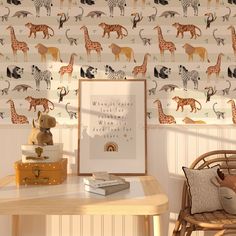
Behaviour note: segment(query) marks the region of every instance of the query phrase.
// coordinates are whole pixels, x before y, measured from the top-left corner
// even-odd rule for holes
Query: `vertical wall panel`
[[[128,236],[135,236],[138,234],[134,235],[132,230],[132,226],[134,223],[134,217],[130,216],[125,216],[125,234],[123,235]]]
[[[167,130],[165,133],[163,129],[163,136],[162,138],[167,140],[169,141],[165,143],[166,147],[168,162],[169,173],[176,173],[176,166],[178,161],[178,157],[175,152],[176,148],[176,145],[178,145],[178,141],[177,143],[176,138],[175,132]]]
[[[70,216],[66,215],[64,216],[60,216],[60,235],[63,236],[70,236],[72,232],[71,224],[72,222],[70,218]]]
[[[93,231],[91,235],[96,236],[102,236],[103,225],[102,224],[104,223],[103,218],[103,216],[93,216],[93,220],[92,231]]]
[[[114,222],[114,217],[108,216],[104,216],[104,236],[114,236],[114,231],[113,233],[114,224],[113,226]]]
[[[195,155],[198,146],[198,142],[196,142],[196,129],[191,127],[189,129],[185,128],[185,134],[187,137],[188,144],[187,145],[188,149],[187,154],[185,157],[186,158],[185,161],[185,166],[189,166],[196,154]],[[183,171],[182,174],[183,176]]]
[[[222,127],[216,126],[189,126],[160,126],[157,128],[148,129],[148,173],[155,176],[159,181],[169,196],[170,206],[170,216],[164,216],[163,224],[164,228],[163,236],[172,235],[175,220],[179,211],[181,199],[181,195],[183,180],[182,165],[189,166],[196,157],[207,151],[214,150],[218,148],[227,149],[236,149],[236,127],[232,126],[226,126]],[[21,226],[25,229],[21,232],[23,236],[93,236],[144,236],[144,221],[143,217],[105,216],[82,216],[48,216],[44,218],[33,216],[22,216]],[[55,141],[65,140],[65,147],[64,151],[65,157],[68,157],[70,165],[69,170],[71,171],[77,163],[76,155],[77,145],[77,130],[75,126],[69,131],[64,127],[56,127],[54,134]],[[16,127],[14,133],[17,132],[19,136],[14,144],[14,148],[10,150],[4,146],[1,150],[4,158],[4,163],[7,162],[6,167],[6,171],[13,174],[12,163],[19,158],[21,140],[27,137],[29,130]],[[0,235],[10,235],[11,228],[9,223],[10,217],[0,217],[0,225]],[[8,141],[13,133],[12,129],[1,129],[0,139]],[[196,233],[191,236],[211,236],[211,233]],[[3,159],[0,159],[0,166],[3,166]],[[0,172],[1,177],[3,172]],[[39,226],[41,230],[38,230]]]
[[[90,236],[91,234],[91,221],[93,224],[93,216],[85,216],[81,217],[83,218],[83,230],[81,230],[82,235],[79,236]]]

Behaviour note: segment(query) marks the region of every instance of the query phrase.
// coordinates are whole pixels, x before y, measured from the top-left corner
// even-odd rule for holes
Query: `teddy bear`
[[[219,197],[221,204],[224,210],[230,214],[236,214],[236,175],[226,175],[221,171],[218,168],[217,173],[219,175],[214,178],[210,180],[214,185],[218,187]]]
[[[28,138],[28,144],[38,145],[40,146],[49,145],[53,145],[53,136],[50,130],[50,128],[52,128],[56,126],[56,119],[53,117],[46,114],[42,114],[41,112],[38,112],[38,120],[37,118],[38,123],[38,127],[37,128],[33,119],[32,129],[30,134]]]

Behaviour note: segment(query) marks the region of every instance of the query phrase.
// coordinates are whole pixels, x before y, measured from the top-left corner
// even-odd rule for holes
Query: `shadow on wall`
[[[189,167],[192,162],[199,156],[204,153],[214,150],[225,149],[235,150],[236,146],[234,138],[236,131],[236,127],[232,126],[195,126],[197,125],[179,126],[164,125],[157,128],[153,127],[148,130],[149,158],[151,162],[148,169],[150,174],[152,174],[157,177],[163,187],[168,194],[169,200],[169,215],[165,217],[164,224],[167,230],[169,227],[169,234],[165,235],[172,235],[175,221],[180,210],[182,199],[182,189],[185,178],[182,169],[183,166]],[[214,235],[214,232],[205,232],[196,235],[203,235],[207,236]]]

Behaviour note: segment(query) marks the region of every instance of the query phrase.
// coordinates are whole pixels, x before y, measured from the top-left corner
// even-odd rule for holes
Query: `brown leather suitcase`
[[[67,175],[67,159],[63,158],[62,157],[59,161],[46,163],[22,163],[22,160],[18,161],[14,163],[15,170],[16,184],[19,185],[53,185],[60,184],[66,179]]]

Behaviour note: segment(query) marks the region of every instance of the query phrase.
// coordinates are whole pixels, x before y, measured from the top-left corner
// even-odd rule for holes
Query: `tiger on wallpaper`
[[[37,25],[30,23],[26,23],[25,25],[28,29],[29,27],[30,32],[28,37],[30,38],[32,34],[34,34],[34,38],[36,38],[36,33],[42,31],[42,32],[44,36],[43,38],[45,39],[47,37],[48,40],[49,38],[49,36],[54,36],[54,31],[50,26],[43,24]],[[49,28],[52,32],[52,34],[49,34]]]
[[[177,29],[177,34],[176,36],[178,39],[179,33],[183,39],[184,35],[184,32],[190,32],[191,38],[192,40],[192,38],[196,39],[196,38],[201,36],[202,34],[202,32],[200,28],[192,24],[186,24],[186,25],[178,23],[175,23],[171,25]],[[200,31],[198,35],[196,30]]]
[[[191,107],[191,111],[189,112],[195,112],[195,114],[197,110],[201,110],[202,108],[202,107],[201,103],[196,100],[197,99],[191,98],[182,98],[178,96],[176,96],[171,99],[173,100],[177,103],[177,107],[176,112],[181,106],[182,113],[183,111],[184,106],[190,105],[189,106]],[[199,109],[196,105],[197,102],[200,106]]]
[[[2,98],[19,99],[24,93],[35,98],[48,98],[52,103],[56,104],[58,97],[56,88],[65,86],[69,92],[68,101],[65,100],[63,106],[56,106],[54,111],[60,122],[74,122],[68,118],[64,108],[66,103],[77,104],[74,100],[78,98],[72,91],[80,91],[77,83],[79,79],[128,79],[126,80],[146,78],[147,108],[152,114],[147,124],[157,124],[153,110],[152,99],[158,99],[168,106],[176,108],[177,102],[171,99],[175,96],[195,98],[204,106],[200,111],[189,105],[182,105],[173,115],[178,114],[176,121],[181,124],[185,116],[194,120],[203,120],[210,124],[215,123],[224,123],[222,119],[217,119],[213,110],[206,109],[218,101],[217,111],[225,112],[225,123],[232,123],[230,113],[223,106],[225,100],[236,95],[236,66],[234,54],[236,48],[234,26],[236,15],[232,5],[235,0],[226,0],[215,9],[215,0],[211,0],[211,6],[207,9],[208,0],[204,1],[196,0],[130,0],[81,0],[77,1],[67,0],[4,0],[0,17],[2,23],[2,36],[0,36],[0,93],[6,89],[5,78],[9,80],[11,86],[8,93],[3,93]],[[66,79],[60,82],[59,68],[70,69],[69,56],[75,52],[78,56],[74,65],[70,85]],[[216,57],[220,52],[225,53],[220,69]],[[29,58],[28,62],[23,63],[22,46],[24,46]],[[29,106],[28,101],[23,100],[21,110],[28,110]],[[231,87],[223,85],[227,79],[231,82]],[[144,57],[145,53],[150,53],[147,63]],[[5,123],[9,122],[6,112],[5,119],[0,121]],[[46,71],[48,76],[44,78],[40,75]],[[192,115],[196,111],[197,116],[189,116],[192,108]],[[7,25],[12,31],[8,34],[6,29]],[[33,105],[29,114],[33,118]],[[29,69],[33,67],[40,69],[33,71]],[[178,70],[178,66],[182,66],[182,70]],[[209,96],[211,99],[205,103]],[[180,113],[182,107],[185,111]],[[6,10],[9,6],[10,13]],[[194,104],[199,108],[199,103]],[[208,64],[211,60],[212,65]]]
[[[98,25],[104,30],[102,37],[106,37],[105,36],[107,33],[109,39],[110,37],[110,33],[112,32],[116,32],[117,34],[117,39],[120,38],[122,39],[124,36],[128,36],[128,31],[124,26],[117,24],[113,25],[107,24],[103,22]],[[123,28],[126,32],[126,33],[125,35],[122,30]]]
[[[36,110],[36,106],[38,106],[42,105],[44,109],[43,112],[47,112],[48,114],[49,110],[53,110],[54,109],[54,105],[53,102],[52,102],[46,98],[35,98],[31,96],[28,96],[24,99],[29,102],[30,106],[28,110],[31,111],[32,107],[34,108],[34,113]],[[52,108],[49,108],[49,102],[52,106]]]

